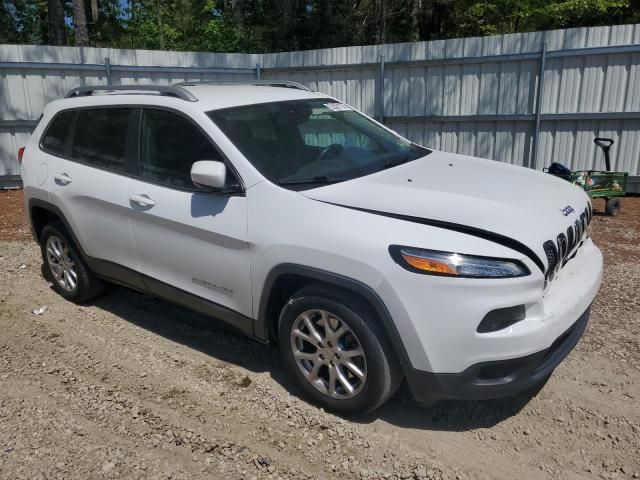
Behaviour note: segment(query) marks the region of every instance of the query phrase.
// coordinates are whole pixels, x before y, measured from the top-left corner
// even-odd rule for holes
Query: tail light
[[[17,160],[18,158],[18,162],[21,166],[25,149],[24,145],[23,147],[20,147],[18,151],[18,155]]]

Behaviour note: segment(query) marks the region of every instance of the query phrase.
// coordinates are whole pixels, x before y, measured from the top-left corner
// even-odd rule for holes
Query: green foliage
[[[540,5],[536,8],[531,9],[527,19],[527,26],[528,30],[534,30],[543,25],[547,28],[568,28],[578,25],[607,25],[625,22],[625,14],[628,10],[630,3],[626,0],[567,0],[569,1],[554,2],[548,5]]]
[[[40,44],[47,42],[47,5],[46,0],[16,0],[14,1],[3,1],[0,13],[0,38],[2,42],[15,43]]]
[[[459,21],[457,30],[457,34],[468,35],[490,35],[528,31],[568,28],[580,26],[594,26],[624,23],[631,8],[628,0],[577,0],[555,1],[531,0],[505,0],[483,1],[474,0],[458,3],[456,15]]]
[[[202,51],[271,52],[436,39],[466,36],[478,36],[560,28],[640,22],[640,0],[127,0],[98,0],[98,18],[92,19],[90,0],[84,0],[91,45],[108,47]],[[47,0],[0,0],[0,43],[48,43]],[[73,45],[73,3],[83,0],[62,0],[66,19],[59,19],[67,33],[67,42]]]

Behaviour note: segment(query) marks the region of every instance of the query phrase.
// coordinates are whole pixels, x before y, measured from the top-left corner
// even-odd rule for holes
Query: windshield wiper
[[[347,180],[346,178],[340,178],[332,177],[324,175],[319,175],[310,178],[281,180],[277,183],[280,185],[286,185],[309,184],[329,184],[341,182]]]

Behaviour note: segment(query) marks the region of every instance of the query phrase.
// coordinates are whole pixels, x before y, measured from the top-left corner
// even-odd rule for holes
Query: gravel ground
[[[416,405],[403,387],[391,401],[369,417],[349,421],[317,409],[299,398],[299,391],[286,378],[276,350],[240,336],[221,323],[123,288],[112,287],[107,294],[89,305],[79,306],[63,301],[40,276],[39,249],[29,239],[21,208],[21,192],[0,193],[0,478],[153,478],[274,479],[278,478],[527,479],[640,478],[640,314],[640,198],[624,199],[625,211],[616,218],[595,216],[592,235],[606,254],[605,283],[593,307],[592,318],[585,337],[541,391],[499,401],[442,403],[428,408]],[[32,309],[47,305],[46,313],[34,316]]]

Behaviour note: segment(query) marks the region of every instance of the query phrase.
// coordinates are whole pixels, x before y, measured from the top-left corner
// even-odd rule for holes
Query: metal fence
[[[611,136],[616,142],[612,150],[613,168],[640,175],[640,25],[622,25],[449,40],[257,55],[165,52],[62,47],[0,46],[0,176],[16,174],[15,151],[26,139],[45,103],[80,85],[100,83],[171,83],[184,80],[292,79],[336,97],[377,118],[414,141],[441,150],[480,156],[539,169],[557,160],[573,169],[603,168],[602,156],[592,143],[594,136]],[[640,192],[640,182],[630,186]]]

